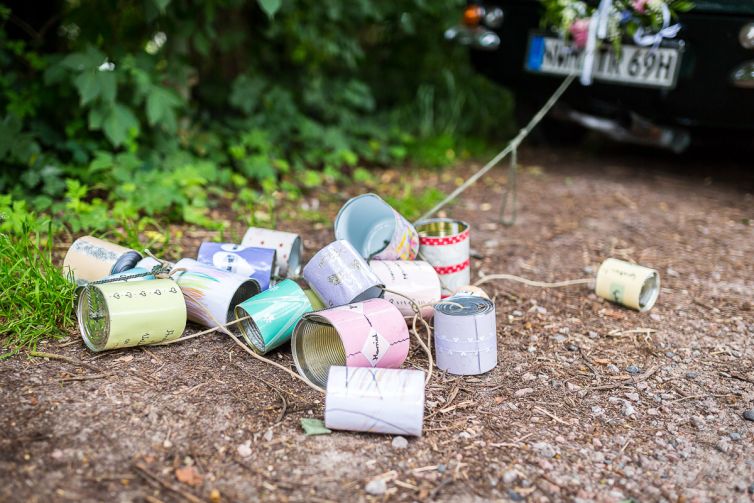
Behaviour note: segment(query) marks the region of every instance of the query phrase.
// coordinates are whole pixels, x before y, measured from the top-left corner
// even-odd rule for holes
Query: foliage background
[[[464,0],[407,1],[347,0],[328,2],[305,0],[59,0],[46,2],[0,2],[0,182],[2,231],[20,227],[17,214],[31,211],[46,214],[75,233],[124,229],[120,239],[138,239],[139,231],[158,221],[182,221],[215,229],[227,224],[208,219],[208,209],[227,196],[241,215],[279,189],[293,198],[327,179],[367,178],[375,167],[396,163],[441,166],[485,147],[484,141],[510,133],[510,96],[471,71],[465,49],[444,42],[443,30],[459,20]]]

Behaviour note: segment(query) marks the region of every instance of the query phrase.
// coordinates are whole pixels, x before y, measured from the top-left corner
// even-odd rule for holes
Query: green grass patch
[[[75,285],[66,278],[53,262],[52,247],[53,239],[52,224],[48,221],[45,233],[40,232],[40,227],[27,222],[21,223],[20,232],[0,232],[0,286],[2,293],[0,297],[0,338],[3,346],[12,350],[0,357],[7,357],[22,349],[35,350],[38,342],[44,338],[58,338],[66,336],[75,323],[73,304]]]

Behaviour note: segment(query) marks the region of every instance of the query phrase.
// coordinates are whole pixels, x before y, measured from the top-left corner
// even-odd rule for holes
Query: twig
[[[657,372],[660,368],[660,366],[656,366],[651,369],[641,376],[634,379],[629,382],[622,382],[617,384],[613,384],[591,387],[585,389],[592,391],[599,391],[610,390],[641,382],[647,379]]]
[[[447,478],[442,481],[431,491],[428,499],[431,500],[435,500],[438,494],[442,489],[448,485],[452,484],[455,481],[451,478]]]
[[[708,394],[692,395],[687,395],[680,398],[669,401],[669,403],[675,403],[680,402],[686,400],[703,398],[712,397],[718,397],[735,396],[731,393],[722,394],[712,395]]]
[[[192,503],[203,503],[203,500],[173,484],[161,479],[149,472],[146,467],[138,463],[132,464],[132,468],[147,481],[161,486],[166,489],[175,493]]]
[[[596,379],[598,384],[602,381],[599,375],[593,366],[589,359],[584,353],[581,347],[577,345],[580,354],[586,365],[589,369],[594,375]]]
[[[748,378],[740,375],[729,372],[720,371],[719,373],[721,376],[730,378],[742,381],[750,384],[754,384],[754,380]]]
[[[561,424],[569,426],[569,423],[567,423],[548,411],[540,407],[536,406],[533,409],[543,413],[552,419]]]
[[[97,374],[75,377],[57,379],[61,383],[65,382],[82,381],[104,378],[111,376],[112,374],[109,373],[105,374]]]
[[[37,357],[63,361],[72,365],[84,367],[99,373],[100,369],[91,365],[69,357],[62,355],[51,353],[34,351],[30,351],[28,354],[33,357]]]
[[[285,397],[283,393],[279,389],[268,382],[261,378],[257,378],[273,390],[277,394],[281,401],[282,405],[280,414],[278,418],[274,424],[278,424],[283,421],[287,412],[288,405]]]

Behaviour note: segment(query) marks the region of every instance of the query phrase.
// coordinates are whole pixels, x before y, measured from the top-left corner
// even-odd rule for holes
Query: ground
[[[751,292],[754,285],[754,170],[744,160],[721,160],[719,152],[679,157],[626,147],[575,150],[525,149],[521,154],[517,223],[509,228],[496,223],[505,168],[496,168],[446,213],[472,223],[473,274],[503,272],[544,280],[592,277],[603,258],[618,257],[656,268],[663,279],[658,304],[647,314],[608,304],[583,286],[546,290],[506,282],[484,285],[496,301],[499,365],[488,374],[467,378],[436,373],[428,389],[423,437],[408,439],[407,448],[394,447],[392,436],[343,432],[305,437],[299,419],[323,416],[323,397],[283,373],[249,357],[223,335],[210,335],[172,346],[90,353],[78,338],[41,345],[39,349],[73,358],[86,366],[19,355],[0,364],[0,499],[7,501],[244,501],[260,499],[301,501],[388,500],[482,501],[490,499],[540,501],[751,501],[754,490],[754,422],[743,419],[742,412],[754,408],[754,310]],[[448,190],[480,166],[466,162],[449,171],[420,173],[421,182]],[[303,233],[308,255],[333,239],[331,228],[292,222],[280,225]],[[427,362],[419,349],[413,347],[406,366],[424,368]],[[378,478],[386,482],[383,496],[368,495],[366,485]],[[382,181],[400,184],[407,171],[388,170]],[[293,366],[288,347],[271,355],[276,361]],[[186,238],[185,248],[190,255],[195,244]],[[340,200],[360,192],[350,187]],[[323,209],[334,217],[338,205]]]

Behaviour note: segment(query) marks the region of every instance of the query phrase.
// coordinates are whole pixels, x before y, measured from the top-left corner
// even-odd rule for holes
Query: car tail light
[[[484,15],[485,11],[483,7],[474,4],[470,4],[465,8],[463,15],[463,21],[465,25],[470,27],[474,27],[479,25]]]
[[[738,66],[732,73],[731,78],[734,86],[744,88],[754,88],[754,61],[749,61]]]
[[[742,27],[739,33],[739,41],[742,47],[746,49],[754,49],[754,23],[748,23]]]

